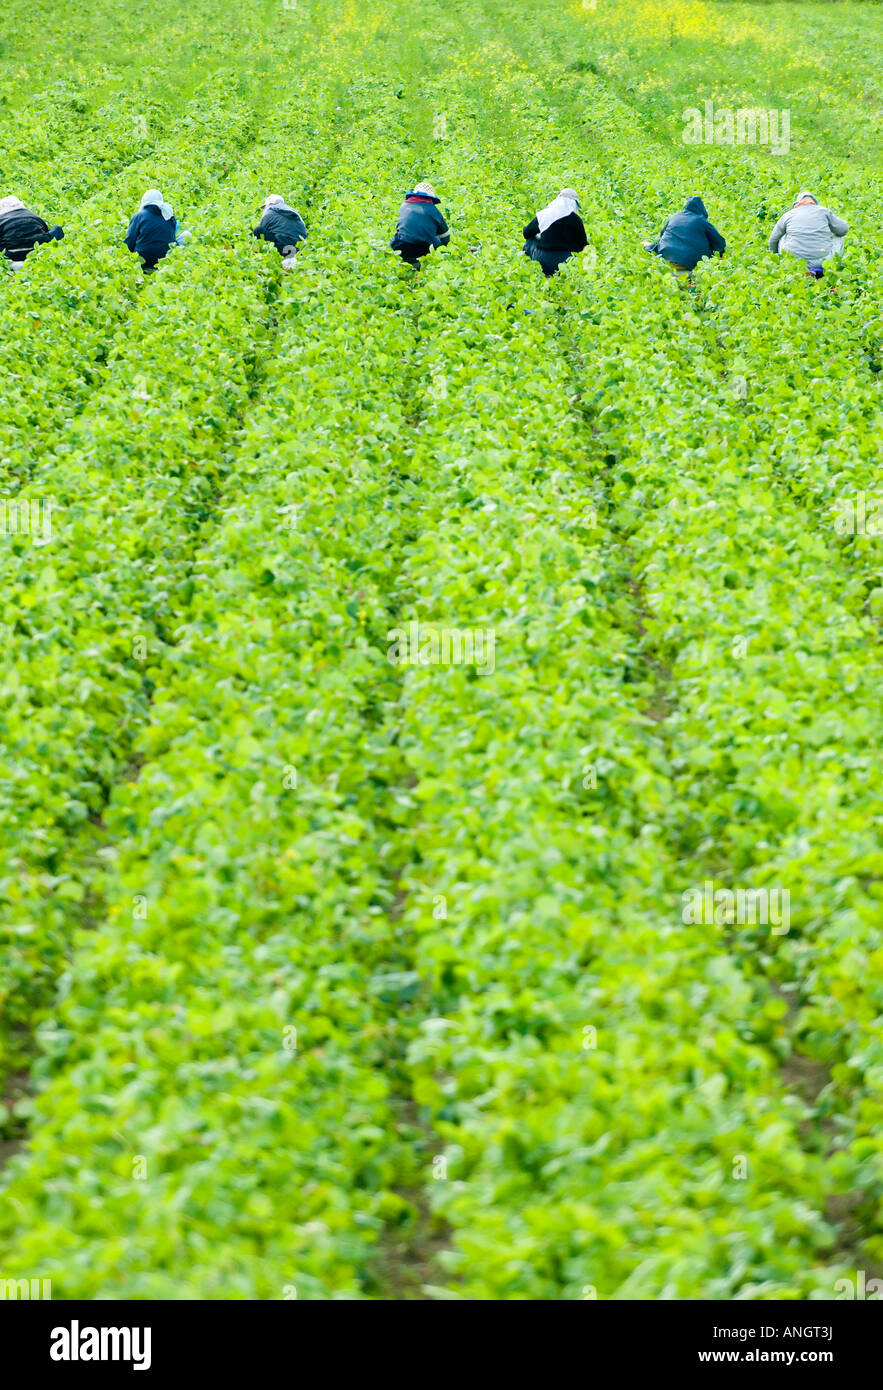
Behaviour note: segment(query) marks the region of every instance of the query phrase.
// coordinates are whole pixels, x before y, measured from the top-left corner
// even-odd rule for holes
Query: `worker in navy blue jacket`
[[[12,264],[14,268],[22,264],[36,244],[63,238],[64,234],[60,225],[50,229],[45,221],[32,211],[16,196],[8,196],[0,199],[0,250]]]
[[[145,193],[139,209],[131,219],[124,243],[132,253],[136,253],[141,257],[145,273],[153,271],[158,261],[167,255],[170,248],[177,242],[178,224],[171,205],[164,201],[160,190],[152,189]]]
[[[302,243],[307,237],[307,230],[304,221],[298,212],[285,203],[281,195],[275,194],[267,197],[263,206],[263,214],[258,225],[253,231],[253,236],[273,243],[283,259],[283,266],[290,269],[295,263],[295,257]]]
[[[657,241],[653,243],[644,242],[645,249],[659,255],[679,271],[692,271],[701,259],[716,254],[723,255],[726,248],[725,239],[710,222],[703,200],[698,196],[692,196],[687,200],[683,211],[670,216],[666,221]]]
[[[399,253],[404,261],[419,270],[419,259],[429,254],[432,250],[448,243],[450,234],[447,224],[438,207],[440,200],[429,182],[420,182],[411,192],[407,193],[399,212],[395,234],[390,243],[391,248]]]

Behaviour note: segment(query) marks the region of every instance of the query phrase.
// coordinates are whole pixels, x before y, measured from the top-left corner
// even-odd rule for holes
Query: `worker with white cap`
[[[819,203],[811,192],[804,190],[797,195],[791,207],[779,218],[769,238],[769,250],[777,253],[788,252],[806,262],[807,274],[819,279],[823,274],[822,261],[842,252],[844,238],[849,229],[847,222]]]
[[[419,260],[432,250],[448,243],[450,236],[449,228],[438,206],[440,201],[431,183],[425,181],[416,184],[413,190],[407,193],[399,212],[396,232],[390,243],[391,248],[399,253],[403,261],[419,270]]]
[[[307,239],[307,231],[303,218],[294,208],[287,204],[280,194],[271,194],[264,200],[262,217],[258,225],[252,232],[255,237],[272,242],[283,259],[282,264],[286,269],[291,268],[296,264],[296,256],[301,243]]]

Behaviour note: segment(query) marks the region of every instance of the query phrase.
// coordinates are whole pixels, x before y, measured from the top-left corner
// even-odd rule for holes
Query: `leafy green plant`
[[[830,1298],[840,1269],[880,1259],[881,942],[876,758],[880,567],[872,537],[834,531],[836,499],[875,488],[879,433],[880,274],[867,95],[881,18],[851,4],[812,11],[824,41],[825,100],[806,100],[812,55],[775,7],[624,5],[531,12],[504,0],[456,11],[433,2],[419,28],[396,0],[374,9],[164,6],[154,32],[115,31],[111,6],[72,17],[67,48],[16,0],[0,71],[24,85],[0,132],[6,180],[69,233],[0,279],[4,495],[54,499],[52,543],[4,533],[0,929],[0,1135],[20,1147],[0,1172],[0,1265],[7,1276],[41,1273],[61,1298],[336,1298]],[[851,220],[847,253],[818,286],[764,248],[772,219],[808,181]],[[760,148],[684,146],[678,119],[699,85],[722,103],[794,107],[795,148],[779,161]],[[693,295],[639,245],[697,187],[731,244],[725,261],[700,266]],[[578,187],[591,250],[547,283],[521,254],[520,226],[566,183]],[[790,927],[684,921],[683,890],[706,881],[787,888]],[[416,275],[387,249],[402,191],[423,176],[440,188],[454,236]],[[144,188],[158,182],[196,236],[147,278],[119,242]],[[388,634],[412,622],[494,634],[494,667],[392,664]],[[278,190],[303,210],[310,234],[293,271],[249,235],[264,195]]]

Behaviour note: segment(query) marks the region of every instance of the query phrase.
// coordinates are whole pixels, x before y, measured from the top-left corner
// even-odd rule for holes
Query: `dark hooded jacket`
[[[45,221],[27,208],[19,208],[11,211],[0,217],[0,249],[9,260],[24,260],[36,244],[64,238],[64,233],[59,225],[50,229]]]
[[[280,254],[284,254],[287,248],[296,246],[307,238],[307,231],[304,221],[296,211],[288,207],[274,206],[265,212],[253,233],[255,237],[266,240],[274,244]]]
[[[727,246],[725,240],[708,219],[707,211],[701,197],[695,196],[687,200],[684,210],[669,217],[663,227],[658,240],[648,248],[670,262],[687,270],[693,270],[700,260],[715,253],[722,254]]]
[[[391,248],[406,255],[428,255],[431,249],[448,243],[450,234],[447,224],[438,207],[439,199],[426,194],[409,192],[399,212],[395,234],[390,243]]]
[[[131,220],[125,240],[125,244],[131,252],[136,253],[142,258],[146,267],[155,266],[158,260],[165,256],[176,237],[177,223],[174,217],[165,219],[157,206],[149,205],[136,213]]]

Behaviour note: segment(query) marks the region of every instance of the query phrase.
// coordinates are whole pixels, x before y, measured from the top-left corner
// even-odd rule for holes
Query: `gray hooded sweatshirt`
[[[769,238],[769,250],[775,252],[788,252],[812,264],[819,264],[835,252],[835,238],[843,238],[848,231],[848,223],[825,207],[813,203],[793,207],[783,214],[776,224]]]

